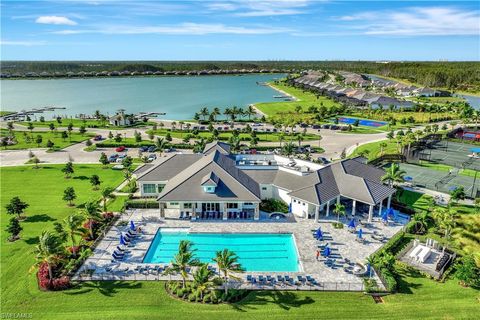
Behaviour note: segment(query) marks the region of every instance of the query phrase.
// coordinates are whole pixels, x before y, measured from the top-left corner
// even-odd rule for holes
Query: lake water
[[[83,79],[20,80],[0,80],[1,104],[1,110],[15,111],[50,106],[63,107],[67,110],[56,110],[55,114],[63,115],[92,114],[97,110],[110,114],[121,108],[126,109],[126,113],[149,112],[166,112],[162,119],[193,119],[194,113],[203,107],[224,109],[232,106],[245,107],[252,103],[259,102],[268,102],[278,100],[272,97],[279,93],[267,86],[256,85],[257,82],[265,82],[286,76],[281,74],[257,74],[237,76],[199,76],[153,77],[105,78]],[[46,114],[47,119],[55,113],[51,112]]]

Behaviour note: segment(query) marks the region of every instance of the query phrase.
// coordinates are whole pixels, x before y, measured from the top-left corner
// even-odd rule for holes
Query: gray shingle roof
[[[230,154],[231,147],[230,146],[228,143],[226,143],[218,141],[213,141],[213,142],[206,144],[206,145],[203,151],[204,154],[208,154],[214,151],[218,151],[223,154]]]
[[[217,151],[206,155],[171,179],[159,195],[158,200],[167,201],[179,201],[183,200],[192,201],[196,200],[209,201],[223,201],[227,200],[246,201],[260,201],[260,189],[257,182],[244,173],[235,166],[235,161]],[[218,178],[218,183],[215,193],[205,193],[201,185],[207,175],[213,174]]]
[[[182,171],[203,157],[203,155],[195,154],[176,154],[164,160],[164,161],[157,165],[149,168],[149,169],[142,172],[138,175],[137,181],[163,181],[170,180]]]

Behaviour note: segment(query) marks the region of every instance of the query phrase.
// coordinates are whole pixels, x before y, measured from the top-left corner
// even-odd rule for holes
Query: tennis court
[[[435,163],[444,164],[460,169],[464,169],[480,170],[480,158],[469,157],[472,153],[471,149],[476,147],[476,145],[445,141],[441,141],[431,145],[433,147],[422,150],[420,155],[420,159]]]
[[[413,164],[403,163],[400,165],[401,169],[405,171],[407,176],[412,177],[411,181],[412,185],[446,193],[450,193],[455,187],[463,186],[467,196],[476,196],[477,192],[480,192],[480,173],[478,174],[476,182],[474,177],[463,175],[460,169],[454,169],[447,171],[436,170]],[[471,192],[473,187],[473,193]]]

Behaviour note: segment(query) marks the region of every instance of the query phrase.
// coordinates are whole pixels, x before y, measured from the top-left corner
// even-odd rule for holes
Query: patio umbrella
[[[358,238],[360,238],[361,239],[363,234],[363,230],[360,228],[358,231]]]
[[[130,224],[130,229],[133,231],[135,231],[136,227],[135,229],[135,225],[133,221],[131,219]]]
[[[321,239],[323,238],[323,234],[320,228],[319,227],[316,231],[315,235],[317,239]]]
[[[370,277],[371,275],[371,267],[370,263],[367,263],[367,273]]]
[[[388,221],[388,210],[383,212],[381,218],[383,219],[381,220]]]
[[[329,256],[331,252],[330,253],[330,249],[327,245],[327,248],[326,246],[323,252],[323,254],[326,258],[327,257]]]
[[[349,228],[355,228],[355,220],[352,218],[348,225]]]
[[[126,245],[123,235],[120,235],[120,244],[122,245]]]

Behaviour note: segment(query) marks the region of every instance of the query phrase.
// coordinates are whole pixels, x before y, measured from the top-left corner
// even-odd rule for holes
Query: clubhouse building
[[[327,165],[321,165],[307,161],[271,154],[233,154],[228,144],[221,142],[212,142],[206,146],[202,154],[175,154],[154,164],[147,164],[139,168],[135,173],[141,196],[147,198],[155,198],[159,203],[161,218],[211,219],[224,220],[236,219],[248,221],[266,219],[268,214],[260,212],[260,204],[262,200],[271,199],[281,200],[287,203],[292,214],[300,218],[317,220],[333,215],[333,209],[336,203],[343,203],[353,215],[365,214],[369,221],[384,208],[390,208],[391,198],[396,190],[380,182],[384,174],[383,170],[367,164],[363,158],[346,159]]]

